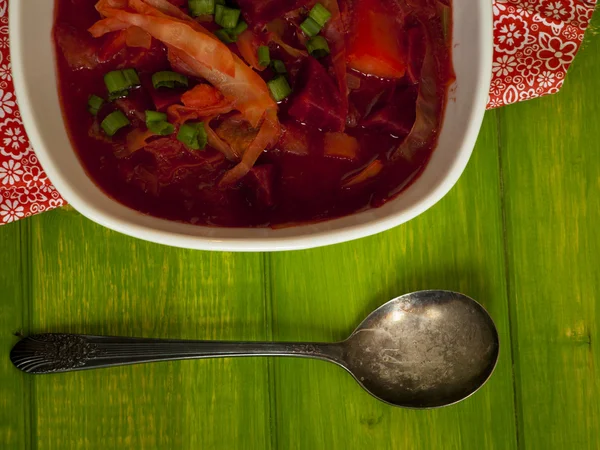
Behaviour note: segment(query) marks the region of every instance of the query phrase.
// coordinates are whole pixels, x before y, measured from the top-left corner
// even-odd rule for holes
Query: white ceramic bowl
[[[381,232],[408,221],[428,209],[443,197],[457,181],[469,160],[483,118],[491,75],[492,48],[492,2],[488,0],[454,0],[453,23],[453,61],[457,83],[452,87],[438,146],[420,177],[395,199],[381,207],[330,221],[277,230],[242,228],[211,228],[173,222],[144,215],[120,204],[103,193],[88,177],[73,150],[64,125],[58,98],[53,45],[51,41],[54,2],[50,0],[12,0],[9,7],[12,68],[16,92],[24,125],[41,164],[60,193],[77,210],[95,222],[119,232],[149,241],[186,248],[231,251],[270,251],[309,248],[347,241]]]

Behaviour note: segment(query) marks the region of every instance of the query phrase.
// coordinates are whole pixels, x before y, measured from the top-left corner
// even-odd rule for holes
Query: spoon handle
[[[17,368],[28,373],[43,374],[159,361],[224,357],[249,356],[291,356],[321,359],[343,365],[343,348],[341,344],[327,343],[299,343],[211,341],[172,340],[66,334],[38,334],[22,339],[12,349],[10,359]]]

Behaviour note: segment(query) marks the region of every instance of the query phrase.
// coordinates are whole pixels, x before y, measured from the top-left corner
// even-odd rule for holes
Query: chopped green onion
[[[203,122],[200,122],[198,128],[198,135],[197,140],[199,148],[200,149],[204,149],[206,146],[208,142],[208,136],[204,127],[204,126]]]
[[[240,9],[227,7],[221,5],[217,5],[215,9],[215,22],[224,28],[231,29],[235,28],[237,26],[241,12]]]
[[[281,74],[286,74],[287,70],[283,61],[279,60],[272,60],[271,63],[272,68],[276,73]]]
[[[158,135],[165,136],[172,134],[174,131],[174,126],[170,123],[166,121],[158,121],[154,122],[147,122],[147,128],[154,133]]]
[[[141,85],[140,79],[135,69],[129,69],[112,71],[107,73],[104,77],[105,84],[110,95],[111,94],[122,93],[128,89],[134,87]]]
[[[129,68],[131,69],[126,69],[122,71],[124,76],[127,81],[129,85],[128,88],[140,86],[141,82],[137,73],[135,69]]]
[[[330,53],[330,50],[326,39],[321,36],[316,36],[308,40],[306,44],[306,48],[312,56],[316,58],[320,58],[326,56]]]
[[[223,28],[214,32],[214,33],[223,43],[227,44],[236,43],[238,36],[248,28],[248,24],[244,21],[240,21],[236,27],[231,29],[227,28]]]
[[[108,100],[112,102],[112,101],[123,98],[127,97],[129,94],[129,90],[125,89],[125,90],[113,92],[108,94]]]
[[[215,6],[215,16],[214,18],[216,23],[219,24],[222,19],[224,10],[226,7],[224,6],[224,2],[223,4],[219,3],[218,2]]]
[[[177,135],[177,139],[188,147],[195,150],[204,149],[207,144],[207,136],[203,122],[187,122],[181,126]]]
[[[188,5],[190,12],[193,17],[204,15],[210,15],[214,14],[215,10],[215,0],[188,0]]]
[[[155,111],[147,110],[146,112],[145,110],[146,123],[152,122],[167,121],[167,115],[168,114]]]
[[[88,103],[88,110],[93,116],[97,115],[100,109],[104,103],[103,99],[95,95],[91,95],[89,98]]]
[[[146,125],[149,130],[159,135],[171,135],[174,131],[174,126],[167,121],[167,114],[154,111],[145,111],[146,121]]]
[[[270,59],[270,54],[269,47],[267,46],[261,45],[258,49],[258,57],[259,65],[263,67],[267,67],[269,64],[271,60]]]
[[[309,17],[301,23],[300,27],[307,36],[312,37],[317,35],[321,30],[322,26],[317,23],[316,21]]]
[[[109,93],[113,93],[126,90],[130,87],[130,85],[122,70],[115,71],[111,71],[104,75],[104,81],[106,86]]]
[[[197,128],[188,123],[181,125],[177,135],[177,139],[184,144],[189,147],[193,147],[196,141],[197,137]]]
[[[310,10],[309,17],[313,19],[316,23],[323,27],[326,23],[332,16],[331,12],[324,7],[324,6],[318,3]]]
[[[275,101],[281,101],[288,97],[292,92],[292,90],[285,76],[279,75],[267,83],[272,96]]]
[[[219,40],[221,40],[223,43],[228,44],[233,43],[237,41],[237,35],[232,34],[230,30],[225,29],[221,29],[216,31],[215,31],[214,35],[215,34]]]
[[[235,28],[232,29],[231,32],[232,33],[236,35],[236,37],[243,32],[248,28],[248,24],[245,21],[241,20],[243,21],[239,21]]]
[[[113,136],[122,128],[128,126],[130,122],[124,114],[120,111],[115,111],[110,114],[101,122],[101,126],[105,133],[109,136]]]
[[[152,82],[155,89],[162,87],[172,88],[179,87],[188,87],[188,78],[178,73],[170,71],[161,71],[153,74],[152,78]]]

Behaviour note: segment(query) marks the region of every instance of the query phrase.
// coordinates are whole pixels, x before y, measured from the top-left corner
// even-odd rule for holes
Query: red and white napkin
[[[597,0],[494,0],[493,8],[494,18],[494,39],[493,76],[489,94],[488,109],[493,108],[558,92],[563,84],[566,73],[575,56],[584,37],[584,32],[590,22]]]
[[[583,39],[585,30],[589,25],[597,0],[493,0],[494,26],[494,40],[493,75],[489,93],[488,109],[493,108],[558,92],[562,85],[567,71]],[[0,225],[61,206],[65,203],[45,174],[27,138],[16,102],[11,72],[8,30],[8,0],[0,0]]]

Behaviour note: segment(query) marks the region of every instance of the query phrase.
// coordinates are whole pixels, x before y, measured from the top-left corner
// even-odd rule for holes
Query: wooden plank
[[[597,449],[600,441],[600,375],[597,368],[600,312],[596,305],[600,288],[600,240],[599,236],[600,210],[600,144],[598,131],[600,79],[600,38],[597,34],[600,18],[597,13],[581,51],[568,74],[563,91],[556,95],[517,105],[501,110],[501,159],[505,191],[509,284],[517,372],[519,383],[517,397],[520,449]]]
[[[33,330],[40,332],[55,331],[172,338],[217,339],[266,339],[262,255],[197,252],[159,246],[123,236],[96,225],[73,212],[55,211],[31,219]],[[134,449],[190,449],[211,448],[264,450],[270,447],[268,373],[266,359],[231,359],[160,363],[39,377],[35,377],[36,443],[38,450],[129,448]]]
[[[512,449],[516,447],[508,317],[506,296],[495,116],[493,112],[488,114],[473,157],[464,175],[451,193],[429,211],[412,221],[391,231],[355,242],[308,251],[274,254],[270,258],[274,338],[288,340],[339,340],[345,338],[368,312],[393,297],[416,290],[437,288],[461,291],[479,300],[487,307],[497,324],[502,342],[501,359],[492,380],[479,392],[459,405],[438,410],[418,411],[395,408],[379,402],[366,393],[342,370],[326,362],[280,359],[274,363],[275,399],[275,423],[277,448],[288,449],[441,449]]]
[[[28,332],[29,322],[27,304],[24,291],[26,277],[22,278],[23,263],[20,250],[20,237],[23,223],[15,223],[1,226],[0,231],[0,346],[2,357],[0,361],[0,448],[19,450],[29,448],[30,388],[29,378],[13,367],[8,356],[12,347],[18,340],[15,334]]]

